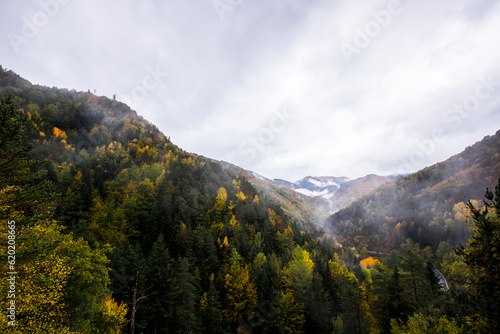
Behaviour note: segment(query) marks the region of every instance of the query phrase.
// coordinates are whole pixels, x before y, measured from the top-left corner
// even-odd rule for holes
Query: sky
[[[186,151],[229,162],[268,177],[294,181],[306,176],[345,176],[354,178],[370,174],[386,175],[413,172],[446,159],[500,129],[500,0],[372,0],[156,0],[85,0],[23,0],[4,2],[0,14],[0,65],[17,73],[34,84],[92,92],[125,102]]]

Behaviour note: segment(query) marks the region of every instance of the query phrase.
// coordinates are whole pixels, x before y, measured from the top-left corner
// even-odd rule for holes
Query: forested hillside
[[[468,214],[467,201],[471,200],[479,201],[483,199],[484,189],[493,186],[500,177],[500,131],[494,135],[486,137],[481,141],[467,148],[461,153],[445,161],[426,168],[418,172],[381,187],[374,192],[331,216],[328,224],[343,244],[354,246],[364,245],[370,249],[385,251],[396,249],[408,238],[424,247],[429,245],[435,251],[443,240],[455,247],[460,243],[465,244],[472,235],[466,218]]]
[[[397,333],[421,329],[450,333],[476,333],[480,330],[495,328],[494,312],[485,312],[482,296],[492,294],[483,286],[497,287],[474,273],[482,271],[482,245],[499,241],[479,226],[476,232],[489,238],[471,244],[457,256],[449,244],[433,249],[406,239],[400,251],[376,259],[370,256],[368,247],[352,247],[348,236],[343,248],[311,222],[313,214],[303,202],[287,193],[270,193],[250,183],[247,175],[240,170],[180,149],[155,127],[122,103],[92,94],[37,86],[0,67],[0,200],[2,261],[6,274],[0,287],[1,301],[0,332],[5,333]],[[498,187],[495,203],[493,194],[488,193],[489,212],[471,207],[467,209],[478,222],[498,222],[500,191]],[[491,163],[498,161],[498,153],[489,150],[475,149],[467,158],[480,166],[469,171],[482,175],[483,157],[492,156]],[[427,193],[452,204],[458,199],[431,186]],[[441,287],[435,267],[444,268],[450,289]],[[446,178],[423,171],[420,178]],[[468,277],[478,278],[467,286]],[[485,189],[478,189],[478,200]],[[488,278],[498,277],[495,271]]]
[[[312,264],[306,268],[310,275],[302,288],[318,296],[318,301],[301,299],[299,324],[313,327],[324,325],[327,313],[321,313],[321,319],[312,309],[321,305],[324,292],[318,285],[314,288],[312,258],[326,261],[332,257],[333,241],[327,238],[322,241],[314,239],[322,233],[301,218],[285,213],[277,202],[267,199],[247,181],[222,168],[218,162],[182,151],[152,125],[137,115],[124,104],[91,94],[32,85],[12,72],[0,72],[2,108],[17,118],[11,141],[25,153],[26,179],[22,186],[43,180],[43,188],[32,190],[31,186],[22,191],[23,205],[18,208],[17,200],[4,207],[3,219],[18,219],[18,240],[26,239],[23,252],[36,254],[36,261],[18,252],[19,283],[26,284],[30,276],[34,281],[49,278],[43,271],[43,256],[54,253],[63,273],[53,272],[54,278],[60,276],[59,299],[17,311],[18,318],[52,318],[53,331],[67,330],[93,333],[103,329],[102,318],[107,316],[112,330],[133,325],[135,332],[220,332],[237,328],[255,310],[258,302],[271,300],[277,291],[289,291],[301,274],[293,265]],[[17,328],[22,332],[33,330],[45,320],[41,319]],[[300,307],[291,291],[286,297],[287,306]],[[4,162],[23,157],[6,150]],[[43,299],[43,286],[29,300]],[[9,193],[12,180],[5,178],[4,195]],[[70,255],[66,243],[80,245]],[[66,315],[51,316],[56,309],[68,311]],[[46,249],[41,246],[48,242],[56,249]],[[28,275],[32,267],[40,276]],[[80,266],[76,259],[93,265]],[[79,291],[88,295],[83,303]],[[19,299],[29,298],[22,291]],[[95,284],[95,290],[89,289],[89,284]],[[39,234],[47,234],[47,241]]]

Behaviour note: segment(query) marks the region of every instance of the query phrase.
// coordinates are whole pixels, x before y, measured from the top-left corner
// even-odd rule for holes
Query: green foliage
[[[177,333],[191,333],[197,331],[199,324],[196,312],[196,305],[199,300],[196,287],[197,282],[190,270],[190,265],[187,258],[179,258],[177,272],[173,280],[171,292],[172,309],[172,315],[173,325]]]
[[[467,151],[463,162],[449,163],[419,173],[378,191],[337,214],[332,221],[344,246],[337,245],[332,237],[313,225],[314,215],[289,192],[268,188],[238,168],[182,151],[157,129],[123,104],[87,93],[35,86],[0,68],[1,123],[0,134],[0,202],[2,218],[21,220],[19,239],[23,244],[19,269],[32,307],[20,310],[24,319],[32,319],[32,323],[23,323],[25,332],[134,333],[223,333],[239,331],[294,333],[387,333],[391,331],[462,329],[472,332],[484,328],[495,314],[480,305],[481,297],[493,306],[496,286],[488,279],[498,274],[493,264],[496,257],[498,200],[489,195],[488,213],[471,205],[473,219],[478,221],[475,238],[460,257],[453,252],[453,246],[467,238],[467,194],[450,188],[451,182],[459,180],[458,175],[471,172],[470,163],[491,154],[498,135]],[[490,182],[499,156],[494,152],[474,177]],[[445,292],[437,282],[436,267],[449,279],[450,289]],[[393,250],[392,254],[372,255],[372,250]],[[5,247],[6,231],[3,225],[1,241]],[[13,94],[12,99],[2,99],[7,93]]]
[[[273,308],[273,310],[265,324],[266,326],[265,333],[276,333],[283,334],[294,333],[299,334],[304,332],[302,329],[305,323],[304,306],[295,301],[294,294],[290,291],[285,292],[281,292],[276,303]]]
[[[16,110],[13,101],[10,97],[4,100],[0,97],[0,218],[18,219],[18,223],[48,218],[52,200],[56,197],[52,190],[52,182],[42,179],[46,171],[40,169],[41,163],[29,158],[33,145],[25,143],[26,129],[29,118],[21,109]]]
[[[458,249],[458,254],[462,256],[470,272],[470,285],[479,298],[482,314],[486,318],[484,331],[495,331],[500,329],[500,270],[498,263],[500,256],[500,178],[493,194],[487,188],[485,205],[484,209],[476,208],[473,204],[469,202],[469,207],[473,215],[474,225],[474,236],[468,243],[465,249],[462,247]]]
[[[445,317],[436,318],[432,317],[425,317],[421,314],[417,314],[409,318],[406,324],[399,322],[394,319],[391,322],[391,334],[418,334],[422,333],[435,334],[458,334],[463,333],[462,329],[459,327],[453,319],[451,320]]]
[[[17,325],[8,329],[14,333],[68,333],[72,332],[87,333],[97,332],[118,333],[123,325],[126,308],[112,300],[108,287],[109,281],[107,259],[102,249],[91,249],[83,239],[76,240],[71,234],[63,234],[60,226],[51,219],[51,201],[56,198],[49,194],[51,183],[42,179],[44,174],[43,169],[31,174],[31,169],[42,164],[27,158],[33,146],[22,143],[25,135],[23,127],[28,120],[16,112],[10,99],[5,102],[0,101],[0,117],[2,125],[0,157],[1,171],[2,214],[16,221],[16,255],[15,270],[18,274],[16,281],[17,285],[16,309]],[[0,230],[2,248],[6,250],[7,226],[3,223]],[[9,283],[4,279],[0,285],[1,291],[6,293]],[[4,332],[8,326],[3,316],[0,326]],[[2,304],[6,306],[9,300],[3,300]],[[38,185],[33,185],[34,181],[39,181]]]
[[[381,186],[375,191],[330,217],[328,221],[340,243],[346,246],[367,246],[369,250],[389,251],[397,248],[408,238],[422,247],[430,246],[435,251],[441,241],[446,241],[454,248],[460,243],[466,243],[472,235],[468,228],[466,207],[464,203],[472,199],[481,199],[485,188],[495,183],[500,176],[500,155],[498,149],[500,142],[500,130],[495,135],[486,137],[481,141],[466,149],[461,153],[445,161],[429,167],[389,184]]]

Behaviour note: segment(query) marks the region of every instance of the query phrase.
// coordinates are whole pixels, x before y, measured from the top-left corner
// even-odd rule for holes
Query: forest
[[[476,206],[482,206],[481,202],[484,198],[484,191],[487,187],[492,188],[500,176],[500,130],[495,135],[487,137],[447,160],[419,171],[406,177],[397,179],[394,183],[387,184],[330,217],[327,223],[342,244],[385,252],[396,249],[408,239],[424,248],[429,246],[435,253],[444,241],[448,247],[456,247],[460,244],[465,244],[472,236],[472,232],[469,228],[470,218],[470,211],[467,204],[469,200]]]
[[[382,188],[332,217],[323,228],[294,214],[268,194],[214,160],[183,151],[155,127],[121,102],[87,93],[34,85],[0,66],[0,233],[1,261],[5,274],[0,287],[1,333],[491,333],[500,329],[500,271],[498,266],[500,229],[499,133],[464,151],[464,155],[396,181],[396,191]],[[440,273],[448,280],[443,286]]]

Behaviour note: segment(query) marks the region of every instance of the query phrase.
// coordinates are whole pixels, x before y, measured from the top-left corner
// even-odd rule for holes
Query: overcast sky
[[[472,0],[406,1],[316,0],[134,0],[24,0],[3,2],[0,14],[0,64],[36,84],[94,92],[112,98],[113,94],[154,124],[176,144],[187,151],[230,162],[268,177],[295,180],[308,175],[324,175],[356,177],[372,173],[383,175],[414,171],[446,159],[500,129],[500,1]]]

